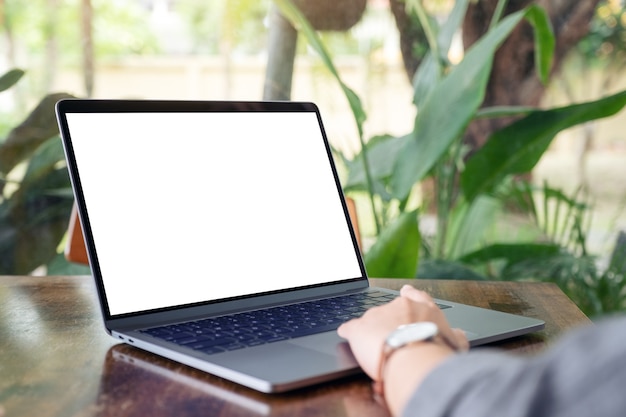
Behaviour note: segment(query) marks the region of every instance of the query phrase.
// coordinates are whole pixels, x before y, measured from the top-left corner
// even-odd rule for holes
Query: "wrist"
[[[403,411],[408,401],[429,373],[441,363],[454,354],[454,350],[445,344],[432,341],[425,341],[411,344],[397,350],[388,360],[382,376],[384,382],[383,387],[385,401],[393,416],[398,416]]]
[[[386,337],[383,345],[381,358],[379,362],[378,376],[377,380],[382,383],[387,360],[392,355],[398,350],[416,342],[432,341],[439,332],[438,327],[435,323],[429,322],[418,322],[399,326]]]

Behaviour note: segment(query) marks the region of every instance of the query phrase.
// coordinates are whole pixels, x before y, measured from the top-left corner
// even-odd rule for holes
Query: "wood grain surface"
[[[361,375],[285,394],[273,395],[259,393],[191,368],[117,342],[105,333],[95,295],[95,289],[90,277],[26,277],[0,276],[0,417],[31,416],[336,416],[356,417],[387,416],[387,411],[374,400],[368,378]],[[531,283],[372,279],[372,285],[396,289],[407,283],[424,290],[439,298],[539,318],[547,321],[545,330],[490,346],[527,354],[539,352],[569,329],[589,322],[582,312],[553,284]]]

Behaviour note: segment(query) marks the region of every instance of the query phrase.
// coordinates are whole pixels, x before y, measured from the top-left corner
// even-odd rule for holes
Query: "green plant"
[[[63,92],[46,96],[20,124],[11,130],[0,146],[0,231],[0,270],[2,274],[28,274],[43,265],[61,262],[58,249],[66,232],[73,201],[73,197],[54,113],[54,105],[59,99],[71,97]],[[5,90],[16,84],[25,72],[19,70],[12,70],[0,78],[0,91]]]
[[[584,188],[579,188],[571,196],[545,183],[540,187],[521,181],[515,181],[499,196],[519,213],[526,214],[531,223],[540,231],[541,240],[487,245],[474,252],[465,254],[459,261],[480,269],[491,279],[502,280],[535,280],[555,282],[589,317],[626,309],[626,234],[620,232],[613,252],[603,268],[598,257],[590,253],[587,247],[587,241],[591,228],[592,204]]]
[[[544,110],[533,108],[480,108],[491,71],[492,60],[499,46],[522,20],[527,20],[535,30],[535,63],[539,77],[547,83],[555,44],[549,20],[542,8],[533,5],[503,18],[496,12],[488,32],[467,51],[462,61],[457,64],[450,63],[447,58],[453,34],[458,30],[466,12],[468,1],[457,1],[448,19],[441,25],[429,17],[418,0],[408,2],[421,22],[430,48],[414,78],[414,103],[418,109],[412,132],[400,137],[380,136],[368,141],[363,136],[363,126],[366,116],[358,96],[343,82],[319,37],[289,0],[274,0],[283,13],[305,37],[340,84],[352,109],[362,145],[361,153],[351,160],[341,156],[349,171],[344,187],[347,193],[367,193],[377,232],[376,244],[364,255],[371,276],[415,276],[417,270],[424,270],[424,260],[417,261],[419,255],[415,249],[401,253],[394,249],[407,244],[408,239],[412,239],[412,248],[423,247],[422,254],[431,259],[429,274],[436,274],[439,266],[454,279],[457,271],[465,270],[469,278],[476,278],[476,273],[468,268],[463,257],[485,246],[484,238],[487,227],[504,207],[499,192],[513,177],[530,172],[558,133],[572,126],[615,114],[626,105],[626,91],[586,103]],[[437,214],[437,232],[432,242],[420,235],[416,221],[407,221],[405,216],[417,216],[419,209],[415,195],[423,181],[430,177],[434,183]],[[517,119],[510,125],[492,134],[484,146],[470,155],[461,139],[469,123],[476,118],[512,116]],[[532,261],[536,254],[533,250],[519,252],[520,248],[502,245],[498,248],[505,256],[520,257]],[[501,0],[497,10],[503,11],[506,0]],[[555,243],[549,250],[561,247]],[[394,266],[384,270],[380,265]]]
[[[539,8],[532,6],[502,20],[468,51],[461,63],[453,66],[447,58],[453,36],[463,19],[469,1],[458,1],[449,18],[437,31],[435,22],[427,16],[419,1],[411,3],[422,23],[430,48],[415,77],[414,90],[414,102],[418,109],[413,131],[402,137],[382,137],[366,143],[363,137],[363,126],[366,116],[358,96],[342,81],[320,39],[297,9],[287,0],[275,0],[283,13],[306,35],[307,39],[339,82],[348,99],[355,118],[362,146],[361,152],[352,162],[348,161],[349,175],[344,187],[347,192],[366,191],[369,196],[378,238],[372,250],[365,254],[366,265],[391,263],[379,260],[379,256],[388,256],[392,251],[376,247],[382,245],[396,246],[406,240],[408,226],[400,227],[391,224],[401,219],[396,213],[412,212],[416,208],[410,206],[412,192],[425,177],[431,175],[436,179],[439,216],[437,236],[439,240],[434,246],[435,257],[443,257],[449,216],[455,202],[451,191],[457,171],[456,167],[465,150],[460,144],[462,133],[478,112],[491,68],[491,60],[497,48],[519,22],[524,18],[532,22],[537,32],[537,63],[540,75],[545,79],[549,71],[553,42],[546,17]],[[395,259],[395,273],[406,277],[415,275],[418,253],[406,253],[405,259]],[[507,114],[518,113],[519,109],[506,109]]]

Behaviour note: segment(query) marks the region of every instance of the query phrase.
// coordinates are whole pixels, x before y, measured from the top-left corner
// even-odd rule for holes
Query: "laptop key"
[[[210,355],[211,354],[221,353],[225,351],[224,349],[220,349],[219,347],[208,347],[204,348],[195,349],[203,352]]]
[[[252,334],[257,338],[259,339],[268,341],[277,337],[276,333],[272,332],[264,331],[260,332],[259,332]]]
[[[179,340],[182,340],[194,337],[196,336],[192,333],[184,332],[179,332],[163,337],[165,340],[172,341],[178,343]]]
[[[231,351],[241,349],[247,347],[246,345],[242,344],[230,344],[232,345],[227,345],[222,347],[228,351]]]
[[[217,346],[225,346],[231,344],[237,343],[238,341],[236,338],[232,337],[227,337],[223,338],[210,340],[206,340],[201,342],[202,346],[202,348],[205,348]]]
[[[277,335],[271,338],[268,338],[264,340],[267,343],[271,343],[283,340],[287,340],[288,338],[283,336]]]
[[[290,338],[301,337],[311,335],[328,331],[336,330],[339,325],[337,323],[332,325],[327,325],[321,326],[314,328],[303,328],[284,335]]]
[[[243,334],[235,335],[234,337],[241,342],[252,341],[250,340],[255,340],[256,338],[253,334],[249,333],[241,333]]]

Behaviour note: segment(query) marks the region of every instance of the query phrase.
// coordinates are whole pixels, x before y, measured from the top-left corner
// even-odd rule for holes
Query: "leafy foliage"
[[[21,79],[24,74],[24,71],[20,69],[13,69],[4,74],[0,78],[0,92],[4,91],[8,89],[14,85]]]
[[[501,196],[522,212],[528,214],[531,220],[542,233],[544,242],[527,242],[487,245],[476,251],[466,254],[459,259],[463,264],[476,268],[482,268],[490,279],[503,280],[536,280],[554,282],[589,316],[595,316],[626,309],[626,235],[621,232],[607,268],[603,272],[598,265],[598,259],[586,250],[586,239],[589,233],[589,223],[591,206],[583,192],[579,190],[570,196],[545,184],[540,188],[524,182],[514,182],[513,187]]]
[[[596,63],[603,62],[610,66],[614,66],[617,69],[621,69],[626,58],[626,9],[617,2],[611,1],[603,1],[597,9],[594,17],[591,22],[589,34],[578,44],[576,49],[586,60]]]
[[[623,273],[614,268],[604,274],[598,271],[594,258],[587,254],[584,244],[586,235],[582,218],[589,206],[546,186],[539,190],[529,188],[514,198],[526,204],[546,242],[508,242],[485,244],[485,233],[495,216],[515,195],[510,191],[503,193],[513,183],[513,176],[530,172],[558,133],[569,127],[615,114],[626,105],[625,92],[589,102],[545,110],[522,107],[480,109],[497,49],[524,18],[533,26],[535,35],[535,63],[538,76],[545,84],[550,73],[555,41],[547,14],[540,7],[533,5],[501,19],[497,13],[488,32],[469,49],[461,62],[452,65],[447,58],[452,35],[461,26],[469,0],[457,0],[449,18],[441,24],[428,16],[420,0],[406,1],[419,20],[430,47],[415,75],[413,86],[417,114],[412,131],[399,137],[384,135],[367,141],[362,137],[365,112],[357,96],[342,80],[318,35],[288,0],[274,0],[284,14],[305,37],[340,84],[352,109],[362,144],[361,152],[351,160],[344,159],[349,172],[345,192],[368,192],[377,227],[378,241],[364,256],[371,276],[395,276],[400,271],[408,277],[415,266],[420,277],[481,279],[487,276],[499,279],[544,279],[556,282],[590,312],[606,311],[609,305],[625,307],[618,299],[610,302],[602,301],[609,290],[621,285]],[[407,221],[407,216],[416,219],[420,211],[413,205],[416,188],[427,178],[434,179],[437,213],[437,231],[434,242],[422,236],[415,221]],[[462,137],[469,123],[477,117],[516,117],[516,122],[491,135],[484,147],[468,156]],[[405,242],[410,235],[428,258],[418,262],[406,254],[417,246]],[[560,213],[548,215],[550,204],[561,207]],[[537,193],[544,198],[543,210],[534,200]],[[476,273],[475,265],[483,264],[483,273]],[[408,246],[399,252],[399,244]],[[376,259],[375,266],[366,261]],[[586,305],[585,297],[593,301]]]
[[[407,198],[415,183],[422,180],[444,156],[457,140],[459,141],[469,122],[474,118],[483,100],[491,68],[493,57],[498,47],[524,17],[532,17],[535,27],[542,27],[541,36],[546,36],[547,18],[534,6],[509,16],[491,30],[470,49],[459,64],[451,67],[444,77],[432,85],[426,97],[417,102],[418,111],[413,132],[408,138],[404,149],[396,163],[392,187],[394,196],[400,199]],[[538,36],[538,42],[547,44],[539,49],[547,51],[540,54],[551,56],[553,41],[548,41]],[[430,71],[428,65],[425,70],[419,69],[416,77],[427,81],[438,78],[422,75],[423,71]],[[549,65],[550,59],[545,57],[538,62],[542,65]],[[539,72],[544,78],[549,69],[538,67]],[[414,89],[424,91],[429,87],[416,84]]]
[[[267,1],[249,0],[233,0],[225,2],[186,0],[180,0],[175,3],[176,8],[189,25],[193,44],[192,49],[194,53],[203,52],[214,53],[222,45],[227,42],[229,47],[237,46],[242,49],[247,49],[257,50],[259,42],[265,37],[258,35],[264,31],[263,20],[267,12]]]
[[[385,277],[396,278],[401,278],[412,277],[417,269],[420,238],[416,212],[405,212],[394,222],[385,229],[368,253],[367,262],[367,267],[368,273],[378,276],[384,275]]]
[[[613,115],[621,110],[626,104],[626,91],[614,95],[590,102],[565,107],[556,109],[531,111],[526,117],[494,133],[483,147],[473,156],[469,159],[462,175],[461,182],[465,196],[470,200],[483,193],[492,192],[508,175],[525,173],[531,171],[548,148],[557,133],[568,128],[591,120],[595,120]]]
[[[1,274],[29,274],[37,268],[47,264],[60,257],[57,250],[67,230],[73,199],[63,152],[54,115],[54,105],[59,99],[71,97],[64,93],[46,95],[22,123],[12,129],[0,147],[0,173],[2,177],[0,203],[0,270]],[[9,88],[17,82],[23,72],[14,70],[0,78],[0,86],[4,89]]]

